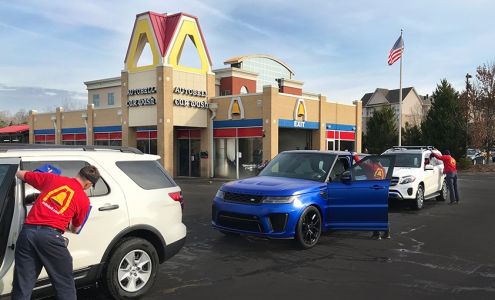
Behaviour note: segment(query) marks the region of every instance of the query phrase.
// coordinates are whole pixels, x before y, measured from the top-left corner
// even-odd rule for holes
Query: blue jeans
[[[43,267],[46,269],[56,293],[57,299],[70,300],[76,300],[76,294],[75,284],[73,276],[73,269],[72,258],[65,244],[65,241],[61,231],[49,227],[25,224],[17,240],[15,251],[15,262],[12,299],[15,300],[19,299],[26,300],[31,299],[31,295],[37,279]]]
[[[452,173],[447,173],[446,176],[447,185],[449,192],[450,198],[450,203],[459,202],[459,199],[460,201],[457,184],[457,173],[455,172]]]

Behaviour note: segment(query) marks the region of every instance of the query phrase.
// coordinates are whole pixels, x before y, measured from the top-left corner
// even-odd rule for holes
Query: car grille
[[[285,229],[288,217],[288,214],[282,213],[279,213],[275,214],[271,214],[269,217],[269,218],[273,232],[283,232]]]
[[[259,220],[257,216],[251,215],[240,214],[227,212],[219,212],[217,220],[217,224],[223,227],[240,230],[246,231],[257,232],[262,232],[262,227]]]
[[[391,181],[390,186],[394,186],[398,184],[399,180],[399,177],[392,177]]]
[[[224,200],[226,201],[239,203],[252,204],[257,204],[261,203],[263,197],[258,195],[242,194],[239,193],[225,192],[224,196]]]

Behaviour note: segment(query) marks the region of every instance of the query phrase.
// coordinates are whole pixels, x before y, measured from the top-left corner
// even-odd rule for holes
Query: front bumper
[[[293,203],[287,204],[245,204],[225,201],[222,199],[215,197],[212,207],[212,227],[217,230],[241,234],[250,235],[273,239],[290,239],[295,237],[295,229],[302,209]]]
[[[402,201],[403,200],[411,200],[416,198],[417,187],[415,185],[411,184],[397,184],[393,186],[390,186],[389,191],[389,199]]]

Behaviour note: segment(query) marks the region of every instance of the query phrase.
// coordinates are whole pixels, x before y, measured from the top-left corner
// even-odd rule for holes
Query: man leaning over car
[[[78,233],[87,216],[90,206],[89,198],[84,191],[95,185],[100,176],[98,169],[92,165],[83,167],[75,178],[70,178],[53,174],[27,171],[17,171],[16,176],[40,191],[40,195],[34,203],[26,219],[17,241],[15,251],[15,262],[12,297],[13,300],[21,299],[26,300],[30,299],[36,280],[44,266],[55,289],[57,299],[69,300],[76,299],[76,291],[73,275],[72,258],[68,250],[63,234],[68,227],[71,232]]]

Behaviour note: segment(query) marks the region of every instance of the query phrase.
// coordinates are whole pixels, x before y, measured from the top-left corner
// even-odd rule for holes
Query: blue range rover
[[[279,154],[268,164],[258,176],[226,183],[218,191],[213,201],[212,210],[212,227],[226,234],[244,234],[276,239],[294,239],[304,249],[313,247],[318,241],[322,231],[335,230],[372,230],[383,231],[388,230],[388,191],[394,163],[394,157],[385,155],[379,156],[367,156],[354,165],[350,152],[296,151],[287,151]],[[375,180],[371,166],[379,164],[385,172],[385,179]]]

